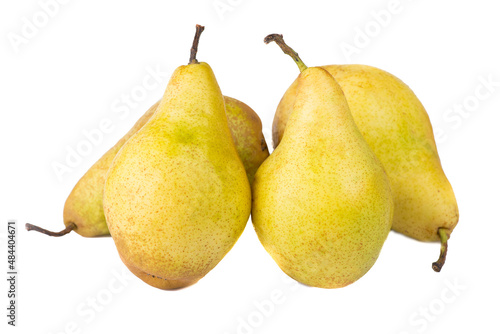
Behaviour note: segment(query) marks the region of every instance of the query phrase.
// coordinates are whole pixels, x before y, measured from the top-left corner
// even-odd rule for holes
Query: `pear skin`
[[[178,67],[172,76],[157,110],[149,122],[127,141],[115,158],[109,170],[104,189],[104,210],[109,229],[121,258],[128,268],[145,282],[160,289],[181,288],[195,283],[217,265],[241,235],[250,214],[251,198],[249,182],[245,170],[234,145],[225,112],[223,98],[213,72],[208,64],[198,62],[192,57],[190,65]]]
[[[76,225],[75,232],[86,237],[109,236],[109,231],[106,223],[102,206],[102,195],[106,174],[115,156],[128,139],[140,129],[153,115],[160,101],[158,101],[139,119],[129,132],[98,160],[78,182],[66,200],[63,216],[65,226],[69,226],[72,222]],[[263,135],[261,121],[257,114],[246,104],[236,99],[224,96],[228,122],[237,151],[245,167],[249,181],[253,182],[254,174],[262,162],[270,155]]]
[[[29,230],[35,230],[53,236],[63,236],[73,230],[84,237],[93,237],[110,236],[102,206],[102,193],[107,172],[115,156],[128,139],[147,123],[156,110],[160,101],[158,101],[140,118],[130,130],[87,171],[77,183],[66,200],[63,213],[63,219],[66,229],[61,232],[51,232],[31,224],[27,224]],[[262,162],[270,155],[262,131],[262,124],[258,115],[246,104],[236,99],[224,96],[227,117],[232,136],[239,155],[245,167],[249,181],[253,182],[254,174]]]
[[[254,176],[257,170],[262,163],[269,155],[268,148],[264,137],[262,133],[262,124],[258,115],[247,105],[240,101],[230,97],[224,97],[227,119],[237,151],[245,167],[250,184],[253,183]]]
[[[398,78],[387,72],[374,67],[363,65],[330,65],[321,67],[334,76],[344,92],[355,121],[366,140],[383,165],[390,179],[395,205],[393,230],[420,241],[441,241],[444,245],[459,220],[458,206],[452,187],[443,170],[436,146],[432,128],[427,112],[412,90]],[[287,90],[278,106],[273,123],[273,141],[276,148],[284,134],[288,119],[292,113],[298,83],[297,79]],[[443,264],[446,250],[442,250],[440,260],[432,265],[435,271],[439,271]]]
[[[109,236],[109,232],[103,212],[102,195],[104,185],[107,172],[113,160],[118,152],[128,139],[140,129],[150,118],[154,113],[160,102],[157,102],[147,110],[145,114],[136,122],[132,128],[87,171],[77,183],[66,200],[63,213],[63,218],[65,226],[70,226],[70,224],[75,224],[75,232],[85,237]]]
[[[319,288],[340,288],[355,282],[373,266],[391,228],[393,204],[389,181],[382,166],[360,133],[353,119],[342,90],[329,73],[322,68],[307,68],[298,76],[295,102],[280,144],[257,171],[253,187],[252,221],[261,243],[284,272],[301,283]]]

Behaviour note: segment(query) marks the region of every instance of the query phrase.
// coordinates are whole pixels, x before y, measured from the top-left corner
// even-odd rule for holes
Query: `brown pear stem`
[[[38,226],[27,223],[25,226],[28,231],[34,230],[35,231],[45,234],[49,236],[58,237],[64,236],[72,231],[77,227],[74,223],[70,223],[66,228],[59,232],[53,232],[42,228]]]
[[[296,52],[284,42],[283,35],[279,34],[271,34],[267,36],[266,36],[264,40],[265,43],[268,44],[273,41],[281,48],[283,52],[291,57],[295,62],[299,68],[300,72],[301,72],[306,69],[307,69],[307,67],[300,58],[297,52]]]
[[[448,229],[444,228],[439,228],[438,230],[438,234],[440,238],[441,242],[441,246],[440,255],[438,260],[432,264],[432,267],[435,272],[440,272],[445,263],[446,259],[448,244],[449,235],[448,233]]]
[[[197,64],[199,63],[196,58],[197,53],[198,49],[199,40],[202,32],[203,32],[205,27],[197,24],[196,27],[196,31],[195,35],[191,49],[190,59],[189,60],[189,64]]]

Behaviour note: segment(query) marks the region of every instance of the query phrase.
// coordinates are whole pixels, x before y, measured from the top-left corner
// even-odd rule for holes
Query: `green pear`
[[[292,50],[283,46],[281,35],[269,35],[265,42],[275,41],[296,60],[301,70],[298,81],[295,101],[281,143],[257,171],[253,187],[252,221],[261,243],[285,273],[303,284],[324,288],[339,288],[355,282],[373,266],[391,228],[393,204],[389,181],[382,166],[362,136],[353,119],[341,88],[327,71],[317,67],[307,68]]]
[[[162,289],[173,289],[185,287],[195,283],[215,267],[236,242],[244,229],[250,213],[251,197],[249,182],[245,170],[234,145],[225,112],[223,97],[212,70],[208,64],[196,60],[197,43],[203,27],[198,25],[189,64],[177,68],[171,78],[157,110],[148,123],[127,141],[115,158],[109,170],[104,189],[103,205],[107,223],[121,259],[134,274],[150,285]]]
[[[374,67],[363,65],[330,65],[322,67],[332,75],[342,88],[355,121],[364,137],[383,165],[390,179],[395,205],[393,230],[420,241],[441,241],[442,245],[439,261],[433,263],[433,270],[440,271],[444,263],[447,249],[447,240],[458,222],[459,215],[457,202],[452,188],[442,168],[428,114],[422,104],[411,89],[398,78],[387,72]],[[299,82],[295,80],[285,93],[276,111],[273,126],[273,141],[276,148],[284,135],[288,120],[292,112]]]
[[[27,230],[35,230],[51,236],[61,236],[73,231],[86,237],[110,236],[103,210],[102,195],[107,172],[115,156],[128,139],[147,123],[159,105],[159,101],[149,108],[146,112],[136,123],[125,136],[121,139],[96,162],[82,177],[77,183],[68,197],[64,206],[63,219],[66,228],[60,232],[51,232],[31,224],[27,224]],[[225,105],[228,122],[237,151],[245,167],[249,181],[253,182],[254,174],[262,162],[270,155],[263,135],[261,121],[257,114],[246,104],[236,99],[224,96]]]

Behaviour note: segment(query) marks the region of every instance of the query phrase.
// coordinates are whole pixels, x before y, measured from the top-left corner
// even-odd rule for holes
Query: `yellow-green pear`
[[[395,205],[393,230],[415,239],[423,241],[442,241],[440,258],[432,266],[435,271],[440,271],[444,263],[447,249],[447,240],[458,222],[459,215],[457,202],[452,188],[442,168],[435,142],[432,128],[427,112],[412,90],[398,78],[387,72],[374,67],[363,65],[330,65],[322,67],[332,75],[339,84],[344,92],[354,119],[364,137],[383,165],[390,179]],[[292,112],[299,82],[295,80],[285,93],[276,111],[273,126],[273,141],[276,148],[284,135],[288,120]]]
[[[146,112],[122,138],[95,163],[88,171],[77,183],[66,200],[63,213],[64,226],[68,227],[74,224],[74,231],[85,237],[109,236],[109,232],[104,215],[102,200],[105,177],[110,166],[116,155],[129,138],[147,123],[158,107],[159,102],[157,102],[146,111]]]
[[[160,101],[158,101],[146,111],[146,112],[122,138],[97,161],[80,179],[70,193],[65,203],[63,214],[63,221],[66,228],[59,232],[52,232],[31,224],[26,224],[27,230],[34,230],[52,236],[62,236],[74,230],[77,233],[85,237],[93,237],[110,236],[103,211],[102,196],[104,185],[106,175],[111,164],[116,155],[129,138],[139,130],[150,118],[154,113]]]
[[[110,232],[122,261],[137,276],[150,285],[162,289],[173,289],[185,287],[195,283],[215,267],[236,242],[243,230],[250,214],[251,202],[250,186],[245,170],[234,145],[225,112],[223,97],[212,70],[208,64],[196,60],[197,43],[203,27],[198,25],[189,65],[178,67],[172,75],[159,106],[149,122],[127,141],[115,158],[109,170],[104,189],[104,211]]]
[[[52,232],[31,224],[26,224],[27,230],[35,230],[51,236],[61,236],[73,231],[85,237],[93,237],[110,236],[103,210],[102,199],[105,180],[107,172],[115,156],[128,139],[140,129],[149,120],[156,110],[159,103],[159,100],[141,117],[125,136],[121,139],[96,162],[82,177],[77,183],[66,200],[63,213],[63,220],[66,228],[59,232]],[[255,172],[260,165],[269,155],[268,149],[262,133],[262,126],[260,118],[248,105],[236,99],[224,96],[226,111],[228,122],[237,151],[245,167],[249,181],[252,182]]]
[[[382,166],[362,136],[353,119],[341,88],[327,71],[318,67],[307,68],[295,52],[282,44],[282,35],[269,35],[265,41],[276,41],[298,64],[301,72],[298,78],[296,97],[281,143],[257,171],[253,186],[252,220],[261,243],[284,272],[301,283],[311,286],[325,288],[340,288],[352,283],[362,277],[374,264],[391,228],[393,204],[389,181]]]
[[[258,115],[246,104],[236,99],[228,97],[224,97],[227,118],[234,142],[239,155],[245,168],[250,184],[253,183],[254,176],[257,170],[262,163],[269,155],[268,148],[264,137],[262,133],[262,124]]]

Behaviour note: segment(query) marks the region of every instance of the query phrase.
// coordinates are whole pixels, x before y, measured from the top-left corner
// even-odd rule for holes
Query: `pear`
[[[66,228],[59,232],[52,232],[31,224],[26,224],[27,230],[35,230],[51,236],[62,236],[74,230],[77,233],[85,237],[91,237],[110,236],[103,211],[102,196],[106,174],[115,156],[128,139],[147,123],[156,110],[160,101],[158,101],[138,120],[125,136],[121,139],[96,162],[82,177],[77,183],[66,200],[63,213],[63,220]],[[262,131],[262,125],[259,116],[246,104],[236,99],[224,96],[226,111],[228,122],[237,151],[245,167],[249,181],[252,182],[257,169],[264,160],[270,155]]]
[[[52,232],[35,225],[30,224],[26,224],[27,231],[34,230],[52,236],[58,237],[74,231],[84,237],[93,237],[110,236],[104,215],[102,201],[102,195],[106,174],[112,162],[116,155],[129,138],[139,130],[151,118],[159,104],[159,101],[146,111],[146,112],[122,138],[111,148],[85,173],[72,190],[65,203],[63,214],[63,220],[66,228],[59,232]]]
[[[194,284],[216,266],[235,243],[241,234],[249,217],[251,205],[250,185],[243,165],[234,146],[224,108],[224,100],[213,72],[208,64],[196,60],[197,43],[204,27],[197,27],[189,64],[175,69],[156,112],[147,124],[131,137],[116,156],[109,170],[104,189],[103,205],[107,223],[121,259],[134,274],[150,285],[162,289],[176,289]]]
[[[341,88],[327,71],[318,67],[306,67],[295,52],[282,44],[282,35],[269,35],[265,41],[276,41],[298,64],[301,72],[297,80],[296,98],[281,143],[257,171],[253,187],[252,221],[260,241],[282,270],[297,281],[310,286],[324,288],[339,288],[351,284],[363,276],[374,264],[391,228],[393,204],[389,181],[382,166],[362,136],[353,119]]]
[[[228,97],[224,97],[227,118],[234,142],[236,148],[245,168],[250,184],[253,183],[254,176],[257,170],[262,163],[269,155],[268,148],[264,137],[262,133],[262,124],[258,115],[246,104],[236,99]]]
[[[422,104],[411,89],[399,79],[390,73],[374,67],[363,65],[330,65],[322,67],[332,75],[342,88],[355,121],[364,137],[383,165],[390,179],[395,205],[393,230],[420,241],[441,241],[441,251],[439,259],[431,265],[435,271],[439,272],[444,264],[447,250],[447,240],[458,222],[459,215],[457,202],[451,185],[442,168],[428,114]],[[276,111],[273,126],[273,141],[276,148],[284,135],[288,120],[292,112],[299,82],[295,80],[285,93]]]

